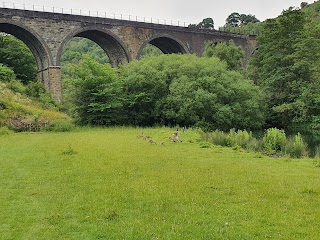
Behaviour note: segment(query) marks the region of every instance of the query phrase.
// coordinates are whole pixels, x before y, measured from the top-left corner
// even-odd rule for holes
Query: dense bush
[[[0,63],[0,81],[9,82],[11,80],[16,78],[16,77],[13,70],[4,65]]]
[[[145,58],[137,62],[130,63],[121,69],[121,76],[124,80],[124,93],[127,99],[126,106],[131,124],[146,125],[151,125],[157,123],[162,123],[170,125],[193,126],[197,126],[206,129],[215,129],[228,130],[231,128],[241,129],[245,128],[250,129],[256,129],[261,127],[264,121],[262,95],[258,88],[250,81],[243,78],[241,74],[233,71],[228,70],[226,64],[215,58],[199,58],[193,55],[163,55],[158,57]]]
[[[290,139],[288,139],[286,146],[286,151],[291,157],[296,158],[300,158],[306,156],[308,156],[307,146],[302,137],[300,133],[299,133]]]
[[[75,129],[75,126],[71,119],[58,119],[51,121],[49,125],[45,128],[44,129],[45,131],[58,132],[67,132],[71,131]]]
[[[267,130],[263,138],[263,141],[264,147],[268,152],[269,154],[280,153],[285,151],[285,148],[287,139],[284,130],[280,130],[276,128],[272,128]]]
[[[237,145],[243,148],[247,148],[247,145],[252,141],[253,137],[252,133],[247,131],[244,131],[240,130],[236,131],[233,129],[231,129],[228,135],[227,140],[227,144],[230,146],[235,146]]]
[[[233,40],[230,40],[228,44],[224,43],[217,43],[207,42],[205,46],[205,50],[203,55],[206,57],[216,57],[220,59],[222,61],[226,62],[229,69],[232,70],[240,70],[242,65],[242,61],[244,60],[244,52],[241,46],[236,46]]]
[[[70,79],[66,87],[69,92],[67,98],[74,102],[76,117],[77,121],[81,124],[88,125],[102,125],[119,124],[122,120],[124,114],[122,112],[122,86],[117,73],[116,70],[107,64],[101,64],[93,60],[86,56],[84,60],[78,65],[73,65],[73,80]]]

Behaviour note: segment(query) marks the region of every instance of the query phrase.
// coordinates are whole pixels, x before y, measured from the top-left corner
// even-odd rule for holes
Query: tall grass
[[[262,138],[258,139],[254,137],[252,133],[245,130],[238,130],[232,129],[227,133],[217,130],[209,133],[201,132],[200,130],[200,134],[203,140],[211,143],[215,145],[230,147],[235,148],[233,149],[241,148],[249,151],[266,153],[264,154],[269,155],[278,155],[282,156],[286,155],[293,158],[297,158],[308,157],[308,147],[302,137],[300,133],[292,137],[287,138],[285,131],[274,128],[266,130]]]

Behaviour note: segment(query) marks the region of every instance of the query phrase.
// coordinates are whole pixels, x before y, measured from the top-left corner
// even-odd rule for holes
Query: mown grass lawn
[[[313,159],[293,160],[282,158],[270,158],[220,147],[201,148],[196,141],[198,135],[191,131],[179,137],[185,140],[181,143],[174,143],[167,140],[174,130],[166,128],[147,129],[121,128],[109,128],[107,129],[83,129],[75,132],[63,133],[18,133],[0,137],[0,239],[320,239],[320,169]],[[159,144],[155,145],[136,137],[142,131]],[[165,145],[160,145],[160,141],[166,141]]]

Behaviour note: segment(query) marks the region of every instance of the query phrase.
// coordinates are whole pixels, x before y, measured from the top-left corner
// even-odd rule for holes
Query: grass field
[[[195,141],[198,135],[190,130],[179,137],[185,140],[181,143],[174,143],[167,140],[174,130],[166,128],[149,129],[119,128],[85,129],[67,133],[19,133],[0,136],[0,239],[160,239],[320,239],[320,168],[318,163],[311,159],[296,160],[263,157],[258,154],[242,152],[215,146],[204,148]],[[142,131],[159,144],[151,144],[144,140],[136,137]],[[160,141],[165,141],[165,145],[160,145]]]

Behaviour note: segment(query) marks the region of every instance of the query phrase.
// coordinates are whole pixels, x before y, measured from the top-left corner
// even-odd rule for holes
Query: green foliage
[[[76,155],[77,153],[78,152],[74,150],[71,146],[70,144],[67,149],[66,147],[65,151],[64,149],[62,153],[64,155]]]
[[[314,22],[307,21],[305,15],[302,11],[298,10],[289,9],[276,19],[270,19],[265,22],[264,30],[258,38],[258,42],[259,48],[253,58],[252,63],[254,70],[252,76],[256,83],[264,88],[267,96],[266,101],[268,106],[267,121],[267,126],[288,129],[293,129],[300,124],[305,124],[306,129],[311,129],[320,113],[319,97],[320,86],[319,82],[320,50],[320,40],[318,36],[320,25]],[[316,128],[311,131],[318,131]]]
[[[44,104],[39,102],[39,99],[31,99],[23,93],[19,93],[15,92],[11,89],[5,84],[0,82],[0,126],[5,126],[16,131],[37,131],[41,130],[48,125],[49,122],[59,119],[64,119],[70,121],[70,118],[64,114],[58,112],[56,107],[51,106],[47,106]],[[11,84],[15,81],[16,85],[23,86],[25,92],[25,87],[18,81],[14,80],[7,84]]]
[[[0,127],[0,136],[4,135],[8,135],[14,132],[7,127],[8,126],[3,126],[5,127]]]
[[[209,142],[200,142],[199,146],[200,144],[200,148],[209,148],[213,145]]]
[[[269,155],[270,154],[281,153],[285,153],[285,148],[287,139],[284,130],[280,130],[276,128],[270,128],[272,129],[268,129],[263,137],[263,145]]]
[[[249,151],[258,152],[262,150],[262,145],[259,140],[258,140],[254,137],[253,137],[252,133],[245,130],[240,130],[236,131],[235,129],[231,129],[228,133],[218,130],[216,130],[212,132],[206,133],[202,133],[201,136],[203,140],[203,141],[207,141],[213,143],[211,144],[218,145],[227,147],[231,147],[235,149],[245,149]]]
[[[13,71],[13,70],[8,67],[3,65],[4,64],[0,64],[0,82],[4,82],[7,88],[8,88],[15,92],[19,93],[24,94],[26,90],[26,88],[20,81],[16,80],[16,77]]]
[[[307,147],[307,146],[302,137],[300,133],[299,133],[292,138],[293,139],[288,139],[286,149],[286,151],[291,157],[296,158],[301,158],[307,156],[308,156]]]
[[[16,78],[16,77],[13,70],[0,63],[0,81],[9,82],[11,80],[17,79]]]
[[[61,61],[62,61],[62,65],[64,73],[66,73],[63,68],[68,64],[79,64],[82,60],[84,57],[84,55],[88,55],[91,59],[93,59],[99,63],[104,64],[109,62],[109,59],[107,55],[99,45],[92,41],[88,39],[79,37],[74,37],[67,43],[65,49],[64,49]]]
[[[241,130],[235,131],[235,129],[231,129],[228,135],[227,140],[227,145],[232,147],[235,146],[239,146],[243,148],[247,148],[248,143],[250,143],[254,137],[253,138],[252,132],[248,132],[245,130]]]
[[[215,145],[224,146],[228,146],[228,134],[224,132],[219,130],[216,130],[210,133],[206,133],[202,134],[202,138],[206,140],[204,141],[208,141]]]
[[[264,22],[257,22],[255,23],[250,23],[243,25],[238,26],[234,26],[227,24],[222,27],[219,28],[220,31],[222,31],[236,33],[251,35],[260,35],[264,25]]]
[[[26,94],[30,97],[36,98],[40,98],[42,94],[45,94],[46,92],[44,86],[44,85],[37,81],[33,82],[30,82],[26,87]]]
[[[189,26],[187,27],[191,28],[202,29],[206,29],[213,30],[214,28],[214,20],[211,18],[207,18],[203,19],[200,23],[196,24],[189,24]]]
[[[121,77],[124,81],[124,85],[123,90],[126,97],[126,101],[124,106],[128,113],[129,124],[145,126],[152,126],[153,124],[162,122],[160,118],[161,106],[169,92],[169,85],[178,70],[174,68],[169,69],[169,65],[173,62],[169,59],[165,60],[167,56],[163,55],[158,57],[143,58],[138,62],[133,62],[128,64],[121,69]],[[172,74],[171,78],[168,77]]]
[[[302,137],[300,133],[292,137],[287,138],[285,133],[283,130],[279,130],[275,128],[271,128],[266,131],[262,139],[254,137],[252,133],[245,130],[239,130],[231,129],[228,133],[218,130],[212,132],[206,133],[202,131],[199,132],[202,141],[205,143],[209,142],[213,144],[231,148],[235,150],[240,150],[242,149],[259,154],[262,152],[268,155],[288,155],[293,158],[299,158],[308,157],[309,151],[308,147]],[[317,150],[315,150],[315,154],[309,155],[317,158]]]
[[[203,55],[206,57],[218,57],[221,61],[225,61],[227,64],[229,69],[232,70],[240,70],[242,65],[242,61],[244,57],[244,52],[241,46],[236,46],[233,40],[230,40],[228,44],[224,43],[217,43],[207,42],[205,46],[205,50]]]
[[[163,53],[160,49],[150,44],[147,44],[146,47],[144,47],[141,54],[141,58],[145,57],[156,56],[162,55]]]
[[[35,60],[33,55],[29,48],[21,41],[14,37],[10,35],[0,35],[0,63],[12,69],[17,77],[22,83],[26,84],[31,81],[35,81],[37,74],[37,68]]]
[[[320,2],[318,1],[313,2],[315,3],[309,4],[303,4],[303,1],[301,4],[301,8],[303,12],[304,12],[308,20],[309,20],[316,23],[320,23],[320,13],[319,15],[320,7]]]
[[[79,123],[83,124],[104,125],[119,123],[123,114],[118,111],[122,111],[122,95],[121,82],[118,78],[116,70],[107,64],[100,64],[86,56],[85,59],[78,65],[74,65],[73,75],[74,79],[68,83],[70,83],[69,89],[72,93],[74,97],[73,100],[75,105],[75,109]]]
[[[250,23],[254,23],[261,22],[254,16],[256,15],[247,14],[249,15],[244,14],[240,14],[236,12],[232,12],[227,18],[226,21],[226,25],[229,26],[235,27],[239,27],[243,25],[246,25]]]
[[[210,30],[214,29],[214,22],[212,18],[206,18],[201,21],[203,22],[201,22],[196,26],[200,29],[210,29]]]
[[[71,131],[75,129],[75,126],[72,120],[70,119],[58,119],[50,121],[50,124],[44,129],[45,131],[58,132],[67,132]]]
[[[164,56],[142,59],[141,61],[131,63],[123,67],[122,76],[124,79],[124,92],[127,97],[126,109],[128,109],[129,115],[129,119],[132,124],[145,125],[151,125],[155,123],[163,123],[172,125],[189,126],[197,126],[206,129],[219,129],[242,128],[255,129],[262,126],[264,117],[261,101],[262,95],[258,88],[249,81],[244,79],[239,73],[229,71],[224,63],[215,58],[201,58],[191,55],[162,55]]]
[[[6,83],[6,87],[7,87],[13,91],[14,92],[22,94],[25,94],[26,90],[26,86],[19,81],[14,79],[10,80],[10,81]]]

